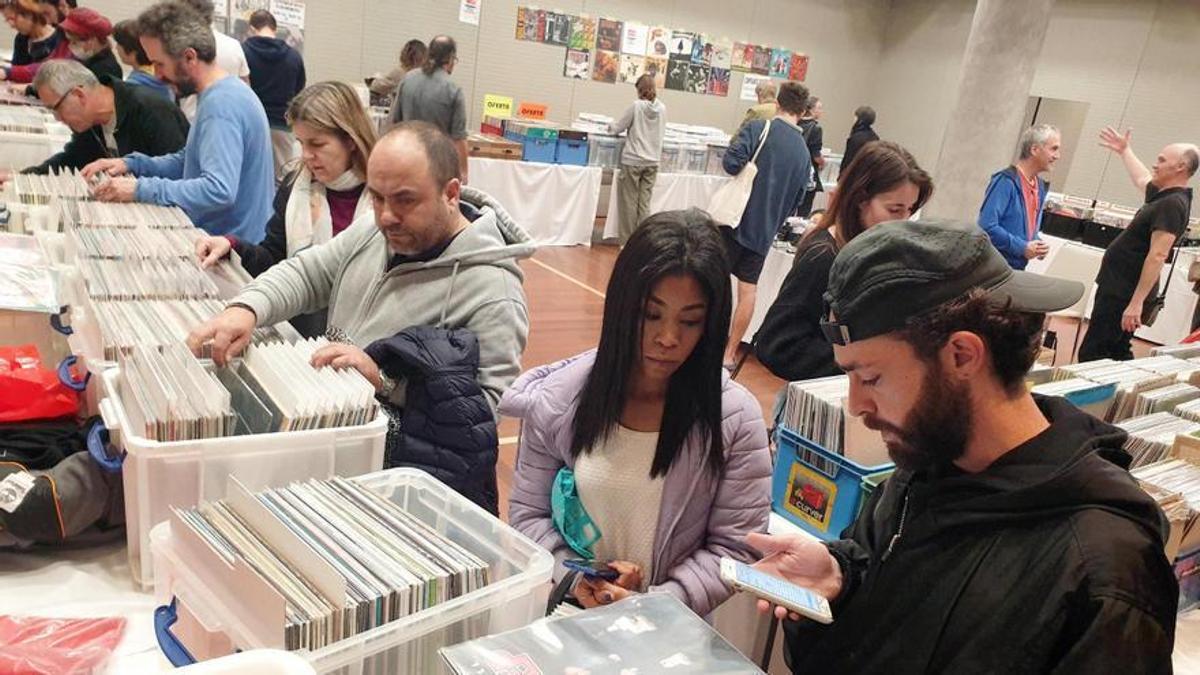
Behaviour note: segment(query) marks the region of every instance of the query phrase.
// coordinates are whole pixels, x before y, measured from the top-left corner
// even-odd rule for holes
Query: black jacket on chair
[[[498,432],[494,415],[478,382],[479,346],[476,336],[467,329],[450,330],[426,326],[413,326],[392,337],[371,343],[365,350],[387,376],[401,381],[406,388],[405,405],[399,416],[399,424],[389,428],[384,468],[404,466],[422,469],[493,514],[498,514],[498,493],[496,477],[498,450]]]

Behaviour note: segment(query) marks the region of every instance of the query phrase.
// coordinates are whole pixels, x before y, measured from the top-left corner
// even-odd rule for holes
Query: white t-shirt
[[[214,30],[214,36],[216,44],[216,53],[215,64],[229,74],[242,78],[248,78],[250,74],[249,67],[241,43],[236,39],[225,34]],[[180,100],[180,107],[190,123],[194,123],[198,105],[198,95],[193,95]]]
[[[658,441],[658,432],[637,432],[618,425],[601,446],[579,456],[574,467],[576,486],[584,508],[599,530],[601,537],[592,548],[599,561],[622,560],[637,564],[641,567],[644,591],[653,575],[653,559],[664,481],[664,476],[651,480],[649,476]]]

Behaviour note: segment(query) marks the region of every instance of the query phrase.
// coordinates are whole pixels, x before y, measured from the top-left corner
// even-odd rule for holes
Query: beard
[[[886,441],[888,454],[898,468],[915,472],[928,469],[939,470],[947,467],[964,454],[967,440],[972,424],[968,388],[965,383],[957,384],[944,376],[940,365],[935,360],[923,379],[917,403],[909,413],[902,426],[898,427],[868,414],[864,416],[864,424],[869,428],[888,433],[895,438]]]
[[[185,97],[193,95],[197,93],[197,87],[195,81],[184,75],[182,75],[169,83],[173,85],[179,97]]]

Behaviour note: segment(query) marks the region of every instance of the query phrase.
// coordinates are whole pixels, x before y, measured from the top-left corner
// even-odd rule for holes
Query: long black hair
[[[689,434],[697,433],[703,446],[707,446],[707,468],[719,475],[724,462],[721,428],[722,359],[730,325],[731,303],[730,273],[722,238],[710,217],[701,210],[655,213],[640,225],[617,258],[607,289],[601,335],[594,364],[582,391],[575,416],[571,452],[575,458],[606,439],[620,420],[634,368],[640,360],[645,306],[656,283],[666,276],[691,275],[702,288],[707,304],[703,335],[692,352],[669,381],[656,451],[650,474],[651,478],[664,476],[682,451]]]

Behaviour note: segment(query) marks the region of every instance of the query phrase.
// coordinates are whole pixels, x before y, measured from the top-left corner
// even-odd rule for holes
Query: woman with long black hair
[[[606,563],[621,574],[615,582],[580,580],[574,596],[586,607],[613,602],[636,592],[659,589],[673,594],[702,616],[710,612],[732,593],[718,575],[722,555],[749,562],[756,555],[744,542],[745,533],[765,530],[769,512],[771,462],[761,409],[752,395],[729,378],[721,363],[730,320],[731,290],[722,237],[706,214],[693,210],[660,213],[648,218],[632,236],[617,259],[608,287],[599,349],[523,374],[501,401],[501,413],[524,420],[509,513],[509,523],[554,553],[556,560],[586,558]]]

